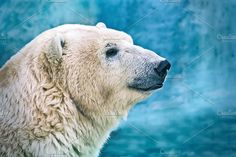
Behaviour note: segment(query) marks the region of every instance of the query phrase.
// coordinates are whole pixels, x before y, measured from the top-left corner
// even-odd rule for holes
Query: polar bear
[[[99,151],[108,138],[110,133],[118,124],[121,119],[126,116],[128,111],[134,104],[150,95],[153,91],[162,87],[164,80],[171,65],[166,59],[147,49],[134,45],[131,37],[127,34],[123,32],[107,28],[104,23],[99,23],[95,26],[88,26],[76,24],[66,24],[49,30],[42,33],[24,47],[3,66],[0,71],[0,156],[19,157],[43,157],[56,156],[77,157],[95,157],[99,155]]]

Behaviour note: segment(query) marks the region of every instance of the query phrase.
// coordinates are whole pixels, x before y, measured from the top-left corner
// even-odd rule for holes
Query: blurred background
[[[144,101],[137,104],[130,112],[127,121],[122,122],[119,128],[111,134],[111,138],[105,145],[100,155],[102,157],[236,157],[236,83],[236,0],[230,0],[221,1],[209,0],[112,0],[76,0],[72,1],[66,0],[1,0],[0,7],[0,67],[27,43],[43,31],[62,24],[71,23],[94,25],[101,21],[106,23],[107,27],[127,32],[133,37],[134,43],[150,49],[167,58],[173,65],[163,88]]]

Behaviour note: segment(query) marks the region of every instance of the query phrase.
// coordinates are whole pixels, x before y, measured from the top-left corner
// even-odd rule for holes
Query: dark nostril
[[[163,60],[165,61],[161,61],[159,65],[158,66],[158,67],[154,68],[154,69],[158,74],[162,76],[166,74],[164,73],[168,72],[166,71],[170,69],[171,65],[167,60]]]
[[[166,70],[169,70],[171,66],[172,65],[168,62],[170,61],[164,60],[166,61],[163,61],[165,65]]]

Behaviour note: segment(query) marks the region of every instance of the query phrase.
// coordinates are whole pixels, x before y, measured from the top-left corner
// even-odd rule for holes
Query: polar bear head
[[[4,134],[13,131],[5,131],[9,128],[19,128],[19,133],[9,135],[8,141],[14,141],[12,137],[20,135],[15,139],[24,139],[18,144],[13,144],[14,146],[24,144],[19,150],[22,152],[22,148],[28,148],[24,151],[24,155],[29,149],[29,154],[38,154],[44,155],[46,147],[53,154],[58,151],[67,156],[71,156],[72,153],[82,156],[97,156],[102,145],[108,137],[110,132],[118,123],[121,118],[126,115],[132,105],[150,95],[153,91],[162,87],[165,78],[170,67],[170,63],[166,59],[159,56],[156,53],[133,44],[132,38],[127,34],[123,32],[106,28],[105,24],[100,23],[95,26],[89,26],[73,24],[59,26],[44,32],[29,43],[7,62],[3,69],[0,69],[0,96],[2,103],[1,109],[4,113],[8,113],[4,119],[6,123],[0,127]],[[25,141],[29,137],[34,143]],[[37,140],[41,138],[47,140]],[[2,129],[7,126],[6,130]]]
[[[49,79],[58,82],[64,90],[68,92],[79,109],[87,114],[90,113],[106,115],[124,115],[132,105],[148,96],[155,90],[162,87],[165,78],[167,73],[170,68],[170,63],[164,58],[149,50],[143,48],[134,44],[131,37],[127,34],[123,32],[107,28],[104,23],[99,23],[95,26],[88,26],[73,24],[60,26],[45,32],[40,35],[37,40],[40,45],[44,45],[43,50],[45,57],[50,68],[47,73],[50,71]],[[44,70],[48,68],[40,68]]]

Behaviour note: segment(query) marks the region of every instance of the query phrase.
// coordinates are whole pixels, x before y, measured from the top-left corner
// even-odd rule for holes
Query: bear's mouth
[[[129,88],[140,91],[145,91],[143,92],[156,90],[162,87],[163,85],[163,83],[160,84],[157,84],[146,88],[142,87],[134,86],[129,86]]]

